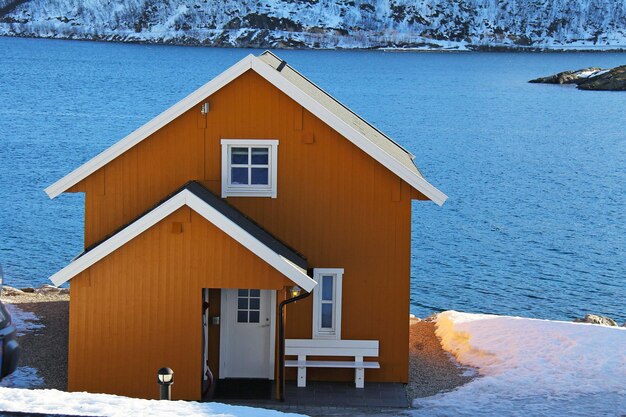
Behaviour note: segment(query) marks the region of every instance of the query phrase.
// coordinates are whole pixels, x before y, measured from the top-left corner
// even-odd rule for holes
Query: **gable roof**
[[[428,182],[422,175],[415,165],[411,154],[365,121],[270,52],[265,52],[258,57],[250,54],[203,86],[124,138],[45,189],[50,198],[54,198],[107,164],[195,106],[248,70],[254,71],[380,163],[438,205],[442,205],[448,197]]]
[[[307,275],[308,264],[304,257],[283,243],[235,208],[214,194],[197,182],[189,182],[181,188],[154,207],[100,242],[90,247],[65,267],[49,278],[56,286],[61,285],[124,245],[180,208],[186,205],[255,254],[303,289],[309,293],[317,283]]]

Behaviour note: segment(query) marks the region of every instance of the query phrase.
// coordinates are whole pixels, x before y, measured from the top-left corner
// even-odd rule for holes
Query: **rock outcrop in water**
[[[582,69],[562,72],[552,75],[535,79],[528,81],[531,83],[565,84],[576,84],[578,89],[585,90],[623,91],[626,91],[626,65],[610,69],[604,69],[593,67]]]
[[[580,319],[575,319],[574,322],[595,324],[614,327],[617,327],[618,325],[614,320],[608,317],[599,315],[591,314],[587,314],[584,318]]]

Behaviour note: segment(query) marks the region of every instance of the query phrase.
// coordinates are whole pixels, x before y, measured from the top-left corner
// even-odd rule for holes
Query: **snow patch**
[[[39,317],[32,312],[24,311],[15,304],[5,303],[5,307],[11,316],[11,322],[16,328],[16,335],[21,336],[34,331],[45,327],[40,321]],[[43,385],[44,381],[39,375],[37,369],[25,366],[19,366],[12,374],[2,379],[0,383],[0,387],[29,388],[35,388]]]
[[[210,417],[296,417],[300,415],[257,408],[238,406],[234,406],[218,403],[205,403],[181,401],[164,401],[135,399],[126,397],[104,394],[93,394],[81,392],[69,393],[56,390],[33,390],[14,388],[0,388],[0,410],[33,413],[60,414],[76,414],[86,416],[104,416],[115,417],[142,416],[161,417],[180,416],[193,417],[197,416]]]
[[[506,415],[511,416],[550,415],[587,416],[626,415],[626,329],[585,324],[447,311],[438,315],[436,332],[446,350],[452,354],[461,364],[478,368],[479,378],[451,392],[414,400],[415,415],[444,416]]]
[[[23,366],[17,368],[12,374],[4,378],[0,383],[0,387],[17,388],[35,388],[43,385],[44,381],[39,375],[37,369],[31,367]]]
[[[17,336],[21,336],[25,334],[45,327],[40,321],[39,317],[34,314],[34,313],[23,310],[16,305],[9,303],[5,303],[5,307],[10,314],[12,323],[16,327],[17,331]]]

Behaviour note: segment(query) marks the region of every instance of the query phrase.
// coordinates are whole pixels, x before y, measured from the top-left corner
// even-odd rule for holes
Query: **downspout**
[[[284,313],[286,305],[305,298],[312,294],[309,292],[305,292],[293,298],[289,298],[281,302],[279,306],[279,376],[278,381],[279,393],[278,398],[281,402],[285,400],[285,378],[284,374],[285,370],[285,344]]]

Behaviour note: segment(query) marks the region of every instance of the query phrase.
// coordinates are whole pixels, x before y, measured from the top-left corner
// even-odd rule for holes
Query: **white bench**
[[[355,368],[355,384],[357,388],[364,388],[364,369],[379,369],[381,365],[377,362],[364,361],[365,357],[379,357],[379,341],[375,340],[335,340],[313,339],[285,339],[285,356],[297,356],[298,360],[285,360],[285,367],[298,367],[297,387],[306,387],[306,368]],[[344,361],[330,360],[326,361],[314,360],[307,360],[307,356],[316,356],[353,357],[354,361]]]

